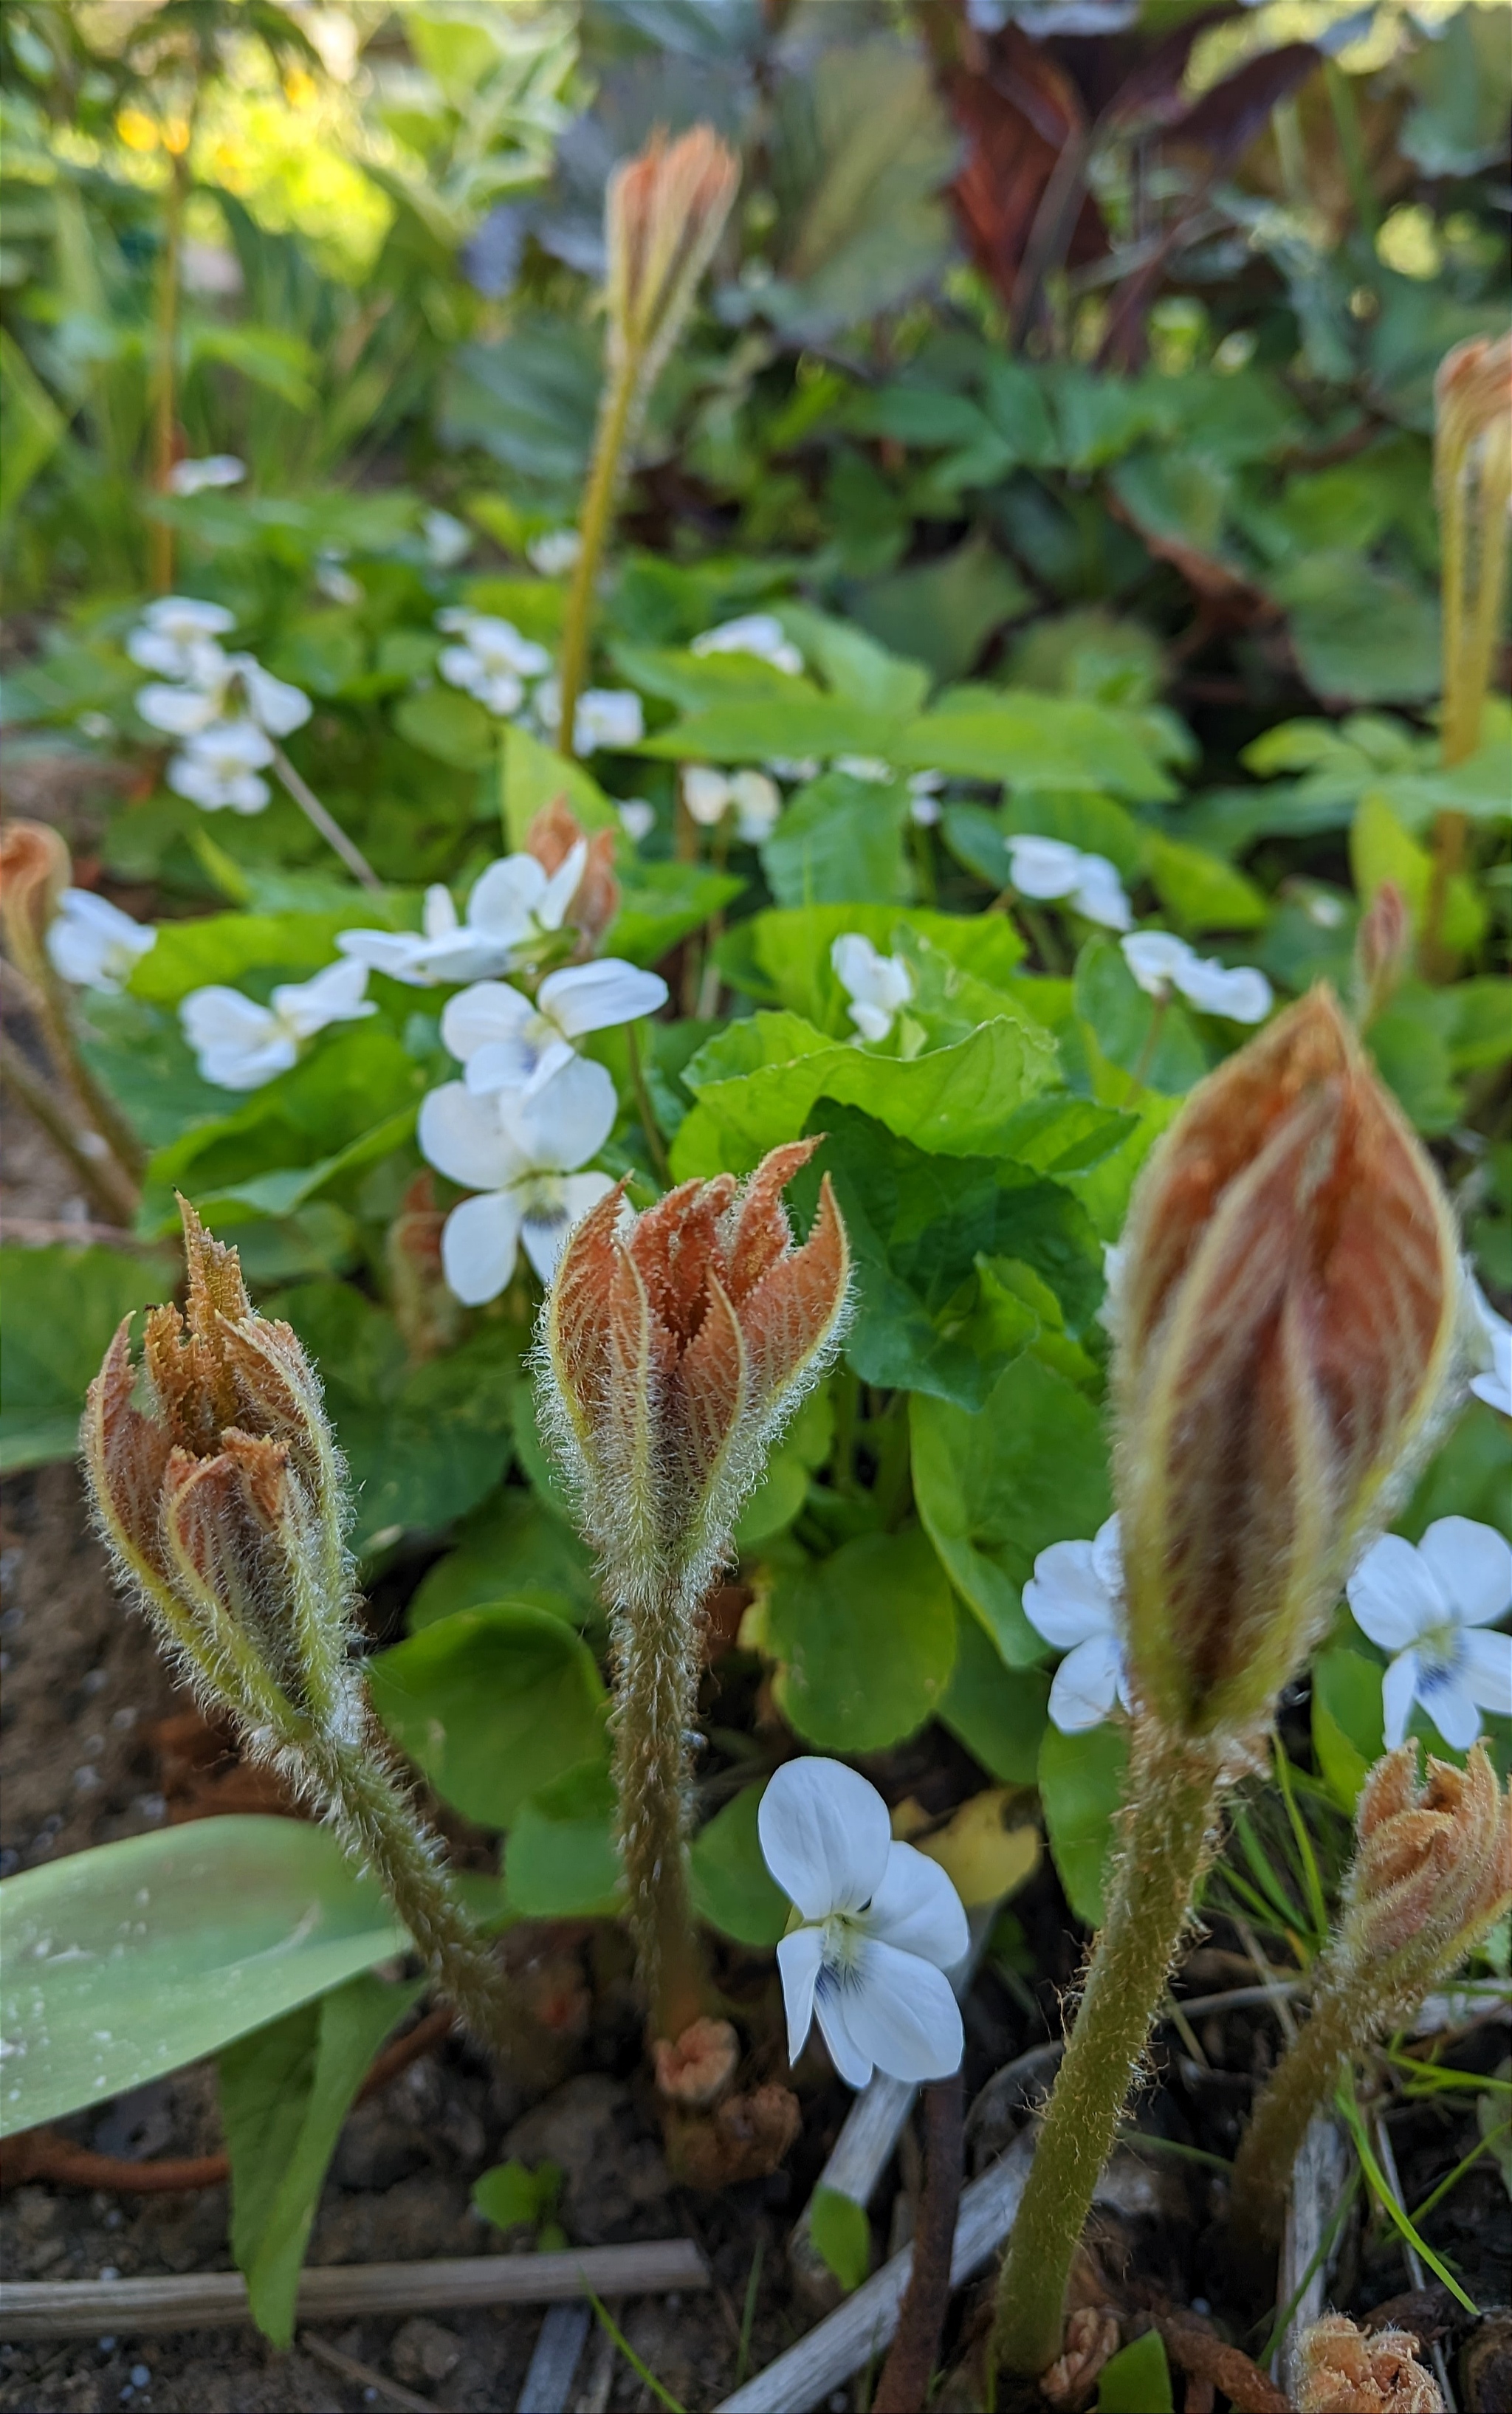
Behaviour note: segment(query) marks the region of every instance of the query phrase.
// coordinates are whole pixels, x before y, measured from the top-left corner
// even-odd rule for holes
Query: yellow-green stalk
[[[1060,2353],[1065,2289],[1074,2251],[1218,1828],[1221,1791],[1257,1758],[1279,1692],[1322,1633],[1350,1563],[1386,1513],[1404,1469],[1425,1438],[1451,1366],[1460,1287],[1455,1229],[1436,1175],[1328,992],[1322,989],[1295,1006],[1200,1085],[1149,1161],[1134,1196],[1122,1261],[1114,1375],[1127,1665],[1133,1705],[1130,1776],[1101,1931],[1000,2277],[995,2354],[1013,2373],[1040,2375]]]
[[[141,1369],[131,1361],[128,1317],[120,1327],[88,1396],[81,1440],[99,1528],[122,1580],[154,1625],[165,1651],[206,1704],[230,1714],[248,1756],[273,1765],[294,1790],[322,1806],[354,1860],[375,1871],[441,1988],[482,2042],[506,2051],[514,2034],[501,1971],[474,1928],[369,1715],[352,1647],[355,1587],[345,1534],[350,1512],[343,1464],[322,1409],[319,1380],[291,1328],[252,1310],[234,1250],[214,1241],[181,1200],[188,1283],[185,1313],[169,1304],[148,1311]],[[132,1405],[139,1376],[145,1377],[146,1409]]]
[[[1484,708],[1502,627],[1512,482],[1512,332],[1496,340],[1473,338],[1447,352],[1435,378],[1434,475],[1442,549],[1443,692],[1441,732],[1442,762],[1447,770],[1469,759],[1479,750]],[[1463,812],[1441,812],[1434,832],[1433,865],[1421,940],[1425,969],[1442,974],[1453,971],[1440,939],[1449,880],[1460,866],[1469,824]]]
[[[670,145],[659,129],[640,155],[618,168],[608,182],[606,207],[607,336],[605,389],[579,526],[580,544],[567,601],[560,669],[561,710],[558,751],[572,760],[576,703],[585,684],[597,577],[627,456],[634,446],[649,395],[692,305],[696,287],[723,231],[739,183],[739,162],[711,127],[700,124]]]
[[[1262,2093],[1235,2159],[1232,2199],[1235,2223],[1265,2239],[1279,2235],[1295,2162],[1310,2123],[1329,2098],[1352,2059],[1408,2019],[1435,1984],[1449,1976],[1512,1900],[1512,1810],[1481,1744],[1474,1746],[1465,1771],[1430,1758],[1426,1783],[1417,1777],[1417,1743],[1410,1740],[1377,1763],[1367,1777],[1356,1810],[1356,1849],[1345,1885],[1341,1915],[1317,1968],[1309,2019]]]

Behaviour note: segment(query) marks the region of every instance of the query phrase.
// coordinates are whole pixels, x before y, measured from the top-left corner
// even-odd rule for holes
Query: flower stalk
[[[597,576],[612,524],[624,465],[636,442],[649,396],[692,306],[697,285],[722,233],[739,182],[739,163],[711,127],[697,126],[670,145],[659,129],[640,155],[621,166],[609,180],[606,203],[607,343],[606,381],[579,528],[580,542],[568,594],[560,666],[561,708],[558,746],[564,759],[575,758],[576,707],[585,684]]]
[[[1106,1915],[1001,2275],[994,2354],[1010,2371],[1033,2377],[1056,2360],[1072,2256],[1217,1831],[1221,1791],[1257,1757],[1280,1691],[1322,1632],[1352,1560],[1381,1519],[1429,1429],[1453,1359],[1460,1281],[1453,1223],[1432,1168],[1370,1066],[1330,994],[1320,989],[1201,1083],[1146,1166],[1135,1193],[1124,1246],[1114,1376],[1125,1680],[1132,1707],[1130,1775]]]
[[[235,1251],[214,1241],[181,1199],[188,1281],[186,1311],[165,1304],[148,1312],[141,1369],[131,1361],[128,1317],[121,1325],[88,1395],[81,1439],[97,1522],[120,1579],[156,1628],[161,1646],[204,1703],[231,1715],[248,1757],[269,1764],[330,1819],[353,1860],[373,1870],[442,1989],[483,2043],[507,2052],[513,2027],[500,1970],[472,1924],[368,1713],[354,1657],[354,1574],[344,1537],[350,1512],[343,1466],[321,1402],[319,1379],[289,1326],[258,1316],[248,1302]],[[146,1409],[132,1404],[140,1375],[145,1380]]]
[[[1512,1900],[1512,1807],[1500,1787],[1482,1744],[1473,1748],[1465,1771],[1430,1758],[1425,1783],[1417,1776],[1417,1745],[1409,1741],[1376,1763],[1366,1780],[1356,1810],[1356,1850],[1345,1885],[1341,1915],[1318,1967],[1310,2018],[1263,2091],[1235,2162],[1234,2218],[1264,2240],[1279,2233],[1297,2154],[1310,2122],[1331,2095],[1352,2059],[1408,2019],[1435,1983],[1449,1975]]]
[[[540,1419],[574,1487],[611,1613],[615,1658],[614,1773],[629,1916],[653,2039],[675,2043],[703,2010],[704,1979],[688,1885],[687,1798],[693,1752],[702,1604],[728,1549],[738,1507],[759,1478],[772,1439],[833,1356],[849,1287],[846,1238],[827,1183],[810,1239],[796,1247],[780,1196],[817,1145],[810,1140],[772,1152],[742,1188],[732,1176],[684,1184],[639,1217],[628,1217],[621,1184],[582,1219],[568,1241],[544,1312],[538,1363]]]
[[[1443,649],[1442,761],[1447,770],[1470,759],[1479,749],[1484,708],[1502,624],[1512,483],[1512,333],[1494,341],[1479,336],[1453,348],[1444,358],[1435,380],[1434,479],[1442,542]],[[1447,810],[1438,815],[1421,945],[1424,968],[1444,977],[1453,972],[1452,953],[1443,946],[1442,931],[1449,883],[1460,867],[1468,833],[1468,816]]]

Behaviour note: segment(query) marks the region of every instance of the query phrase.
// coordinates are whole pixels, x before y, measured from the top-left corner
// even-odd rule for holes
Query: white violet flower
[[[202,491],[229,487],[239,484],[247,477],[247,465],[235,455],[221,454],[195,459],[182,459],[173,466],[168,477],[169,490],[177,497],[190,497]]]
[[[1245,1023],[1258,1023],[1269,1011],[1274,999],[1270,983],[1263,973],[1252,967],[1227,968],[1216,959],[1199,957],[1184,940],[1162,931],[1140,931],[1122,937],[1119,946],[1138,985],[1156,999],[1167,998],[1173,986],[1197,1009]]]
[[[892,1840],[887,1809],[878,1792],[860,1774],[833,1759],[807,1757],[782,1765],[769,1781],[757,1812],[758,1840],[767,1868],[794,1905],[799,1919],[776,1948],[787,2018],[789,2063],[797,2063],[816,2017],[838,2074],[852,2088],[864,2088],[876,2067],[898,2080],[919,2082],[947,2078],[958,2068],[965,2045],[960,2009],[947,1975],[968,1950],[967,1922],[957,1891],[942,1868],[914,1848]]]
[[[708,766],[687,766],[682,773],[682,794],[690,816],[701,827],[712,827],[732,811],[741,842],[759,846],[770,836],[782,812],[782,796],[774,781],[761,771],[749,769],[727,775]]]
[[[509,984],[485,980],[461,991],[448,1002],[442,1019],[442,1037],[448,1050],[465,1066],[465,1087],[475,1095],[509,1089],[531,1096],[576,1054],[575,1041],[591,1032],[636,1021],[659,1010],[669,995],[666,982],[657,975],[611,958],[553,971],[543,979],[533,1002]]]
[[[831,962],[850,1002],[848,1011],[861,1039],[876,1042],[886,1038],[900,1009],[913,997],[913,980],[908,965],[901,957],[883,957],[864,935],[853,932],[839,935],[831,945]]]
[[[656,824],[655,809],[649,800],[641,797],[631,797],[620,801],[616,808],[622,827],[632,842],[637,843],[651,834]]]
[[[174,737],[191,737],[206,731],[217,723],[247,721],[275,738],[287,736],[308,721],[314,707],[306,693],[268,673],[248,652],[227,656],[213,640],[205,639],[189,650],[189,663],[181,685],[152,684],[137,693],[135,703],[140,716],[151,726]]]
[[[229,809],[247,815],[262,811],[272,793],[259,770],[273,759],[274,748],[264,732],[247,719],[214,723],[190,737],[182,750],[170,760],[165,772],[166,783],[176,793],[207,811]]]
[[[367,968],[353,962],[337,962],[303,983],[280,985],[273,990],[270,1006],[263,1006],[230,987],[211,986],[190,992],[180,1004],[180,1020],[186,1039],[198,1057],[200,1073],[208,1081],[237,1092],[259,1088],[295,1064],[303,1042],[332,1023],[360,1020],[377,1009],[364,999]]]
[[[790,676],[800,676],[805,668],[801,652],[786,636],[780,620],[774,614],[759,612],[741,616],[718,625],[692,639],[689,650],[697,657],[729,654],[748,654]]]
[[[361,584],[344,566],[345,554],[333,548],[324,550],[317,557],[314,574],[315,584],[319,591],[330,601],[341,606],[350,607],[359,604],[363,600],[365,591]]]
[[[234,627],[234,615],[219,604],[190,598],[169,596],[158,599],[147,606],[141,623],[126,638],[126,649],[132,662],[167,678],[190,678],[199,650]]]
[[[1102,855],[1084,852],[1061,841],[1029,834],[1015,834],[1007,840],[1012,885],[1023,896],[1040,901],[1065,901],[1087,918],[1122,932],[1129,930],[1132,920],[1131,909],[1115,866]]]
[[[1480,1731],[1479,1709],[1512,1715],[1512,1635],[1480,1632],[1512,1606],[1512,1546],[1498,1530],[1460,1515],[1434,1520],[1416,1547],[1399,1535],[1385,1534],[1368,1551],[1345,1587],[1354,1620],[1372,1642],[1394,1654],[1383,1681],[1385,1748],[1393,1751],[1403,1741],[1414,1703],[1419,1702],[1447,1744],[1467,1750]]]
[[[514,624],[503,618],[451,607],[438,615],[438,626],[456,634],[459,641],[443,648],[437,663],[441,674],[449,683],[469,693],[499,718],[516,711],[524,700],[526,679],[542,677],[549,668],[551,659],[544,647],[523,636]]]
[[[834,758],[832,768],[859,782],[869,784],[890,784],[895,776],[891,766],[883,759],[844,753]]]
[[[482,874],[470,894],[464,921],[459,920],[449,891],[438,883],[426,890],[421,933],[358,928],[338,933],[336,944],[339,952],[409,986],[425,986],[491,978],[514,967],[561,928],[582,877],[588,856],[587,841],[579,840],[551,876],[533,856],[521,852],[498,860]]]
[[[579,695],[575,714],[574,747],[577,755],[588,755],[603,749],[617,750],[637,745],[644,735],[643,705],[636,692],[590,688]],[[554,677],[543,680],[533,693],[532,707],[543,729],[553,736],[560,726],[561,711],[560,681]]]
[[[574,568],[581,551],[581,537],[576,529],[563,528],[544,532],[530,541],[526,547],[526,559],[541,576],[553,579],[565,575]]]
[[[157,945],[157,930],[141,924],[104,898],[71,886],[63,890],[46,934],[47,954],[55,971],[69,983],[106,993],[119,991],[129,977],[135,963]]]
[[[1116,1702],[1130,1704],[1122,1645],[1123,1584],[1117,1515],[1104,1522],[1092,1541],[1059,1542],[1037,1555],[1033,1575],[1024,1587],[1022,1600],[1025,1617],[1044,1640],[1065,1652],[1053,1681],[1049,1702],[1050,1719],[1062,1733],[1076,1734],[1099,1725],[1110,1716]]]
[[[463,522],[448,512],[435,507],[427,510],[421,516],[420,530],[430,563],[434,568],[443,571],[454,567],[466,557],[473,543],[472,533]]]
[[[424,1156],[448,1178],[479,1193],[462,1201],[448,1216],[442,1236],[442,1269],[452,1292],[467,1305],[482,1305],[503,1290],[513,1275],[520,1244],[544,1283],[549,1283],[569,1231],[614,1185],[606,1174],[576,1170],[602,1149],[616,1121],[617,1100],[612,1080],[602,1065],[574,1055],[544,1085],[528,1096],[505,1091],[478,1096],[460,1082],[448,1083],[426,1097],[419,1117],[419,1146]]]
[[[1469,1380],[1472,1393],[1505,1416],[1512,1417],[1512,1326],[1493,1309],[1473,1274],[1466,1283],[1471,1306],[1489,1359]]]

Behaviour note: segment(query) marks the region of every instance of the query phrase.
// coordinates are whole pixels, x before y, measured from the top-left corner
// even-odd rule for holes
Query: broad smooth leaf
[[[764,1786],[750,1784],[726,1804],[699,1830],[690,1853],[694,1904],[699,1916],[738,1942],[755,1947],[771,1947],[786,1930],[789,1903],[769,1872],[761,1854],[756,1830],[756,1817]]]
[[[510,1910],[522,1918],[611,1916],[621,1908],[620,1860],[613,1835],[615,1798],[607,1766],[597,1758],[566,1774],[522,1804],[510,1831],[505,1856],[505,1890]]]
[[[882,1749],[917,1731],[943,1700],[955,1661],[956,1621],[950,1584],[925,1535],[917,1529],[899,1534],[865,1534],[845,1543],[831,1557],[780,1572],[767,1609],[766,1646],[780,1664],[773,1688],[780,1709],[797,1732],[820,1749],[852,1753]]]
[[[123,1316],[169,1295],[178,1275],[168,1255],[143,1257],[109,1247],[59,1245],[35,1248],[0,1247],[0,1343],[4,1363],[4,1392],[0,1413],[0,1471],[7,1472],[75,1455],[86,1390]]]
[[[924,1526],[956,1589],[983,1624],[1010,1667],[1029,1667],[1043,1659],[1045,1646],[1023,1614],[1021,1596],[1038,1553],[1056,1541],[1091,1537],[1109,1512],[1106,1444],[1099,1411],[1080,1391],[1032,1354],[1026,1352],[1007,1367],[980,1414],[917,1393],[910,1402],[915,1496]]]
[[[412,1635],[456,1613],[504,1599],[526,1602],[581,1626],[595,1616],[597,1598],[588,1554],[573,1533],[529,1492],[510,1484],[473,1512],[457,1532],[455,1547],[430,1568],[409,1602],[408,1624]]]
[[[1054,1043],[1043,1029],[1000,1015],[960,1042],[908,1060],[874,1056],[829,1040],[797,1016],[756,1014],[701,1050],[682,1075],[698,1100],[679,1131],[671,1154],[676,1179],[753,1169],[769,1149],[801,1130],[820,1097],[856,1105],[924,1151],[953,1156],[994,1154],[1002,1144],[1014,1109],[1049,1084],[1055,1071]]]
[[[1022,579],[983,537],[975,536],[937,561],[899,571],[859,590],[854,606],[862,627],[897,652],[917,655],[940,678],[962,678],[973,668],[988,637],[1006,622],[1021,617],[1032,601]]]
[[[446,1616],[368,1661],[372,1704],[390,1736],[423,1769],[442,1797],[480,1825],[497,1829],[510,1826],[523,1800],[594,1754],[602,1741],[604,1694],[591,1654],[569,1624],[544,1609],[518,1602],[500,1602]]]
[[[760,850],[763,870],[778,906],[796,907],[853,900],[870,902],[905,902],[909,894],[909,875],[905,855],[909,798],[901,782],[883,785],[833,770],[797,792]]]
[[[395,930],[410,926],[417,919],[414,906],[399,891],[370,895],[352,887],[351,904],[343,910],[262,914],[237,912],[162,923],[155,946],[135,964],[128,985],[133,995],[152,1003],[176,1006],[192,989],[212,984],[239,985],[251,971],[269,968],[284,978],[305,978],[337,959],[336,937],[340,931],[359,924]]]
[[[497,755],[500,741],[497,723],[480,702],[472,696],[450,687],[437,686],[402,697],[394,708],[394,725],[399,736],[423,753],[458,769],[478,769]]]
[[[961,1741],[988,1773],[1001,1782],[1021,1785],[1036,1783],[1040,1742],[1045,1730],[1050,1679],[1045,1671],[1033,1667],[1008,1667],[980,1619],[966,1617],[958,1621],[957,1659],[951,1684],[937,1713],[942,1723]]]
[[[0,2088],[0,2135],[58,2119],[201,2058],[405,1948],[408,1941],[374,1882],[353,1875],[335,1837],[326,1828],[281,1817],[236,1815],[202,1821],[104,1845],[23,1872],[0,1886],[6,1924],[5,2077]]]
[[[1152,2329],[1113,2356],[1099,2377],[1097,2407],[1098,2414],[1172,2414],[1174,2400],[1165,2346],[1159,2331]]]
[[[1123,1727],[1110,1723],[1070,1736],[1047,1724],[1040,1746],[1039,1784],[1053,1858],[1073,1913],[1090,1928],[1100,1927],[1104,1915],[1103,1885],[1107,1858],[1115,1837],[1115,1816],[1121,1802],[1128,1747]]]
[[[231,2163],[232,2257],[247,2280],[252,2318],[276,2347],[287,2348],[292,2339],[299,2275],[314,2213],[341,2124],[381,2043],[427,1984],[424,1975],[396,1984],[367,1972],[221,2049],[217,2071],[222,2123]]]
[[[1287,611],[1289,633],[1304,677],[1320,696],[1358,702],[1410,703],[1436,696],[1443,678],[1438,604],[1431,596],[1350,553],[1305,556],[1270,579],[1270,590]]]

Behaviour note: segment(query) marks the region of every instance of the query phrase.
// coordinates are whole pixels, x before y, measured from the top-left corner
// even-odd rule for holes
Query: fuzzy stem
[[[1067,2280],[1100,2173],[1107,2160],[1185,1923],[1196,1882],[1210,1847],[1221,1764],[1215,1747],[1171,1738],[1146,1721],[1133,1728],[1129,1794],[1106,1922],[1095,1945],[1087,1984],[1054,2091],[1000,2279],[994,2350],[997,2363],[1029,2377],[1043,2372],[1060,2353]]]
[[[619,1806],[619,1834],[628,1890],[627,1912],[649,2009],[651,2037],[675,2040],[704,2008],[702,1962],[694,1930],[686,1843],[691,1732],[696,1709],[697,1665],[696,1606],[674,1578],[652,1602],[620,1610],[615,1620],[617,1687],[614,1776]]]
[[[467,1914],[431,1838],[371,1736],[361,1745],[312,1739],[300,1754],[350,1846],[373,1870],[441,1988],[477,2040],[506,2060],[519,2045],[518,2028],[511,2014],[503,1974]]]
[[[1329,2098],[1352,2054],[1373,2031],[1370,2010],[1362,2008],[1357,1990],[1325,1983],[1315,1998],[1310,2017],[1291,2045],[1260,2096],[1235,2157],[1231,2195],[1234,2221],[1247,2232],[1267,2243],[1279,2238],[1296,2160],[1311,2120]]]
[[[574,733],[576,703],[584,688],[598,569],[609,533],[623,456],[628,447],[637,411],[642,365],[642,355],[632,353],[613,368],[606,391],[580,522],[580,548],[574,569],[565,615],[560,670],[561,708],[557,751],[570,762],[576,754]]]

